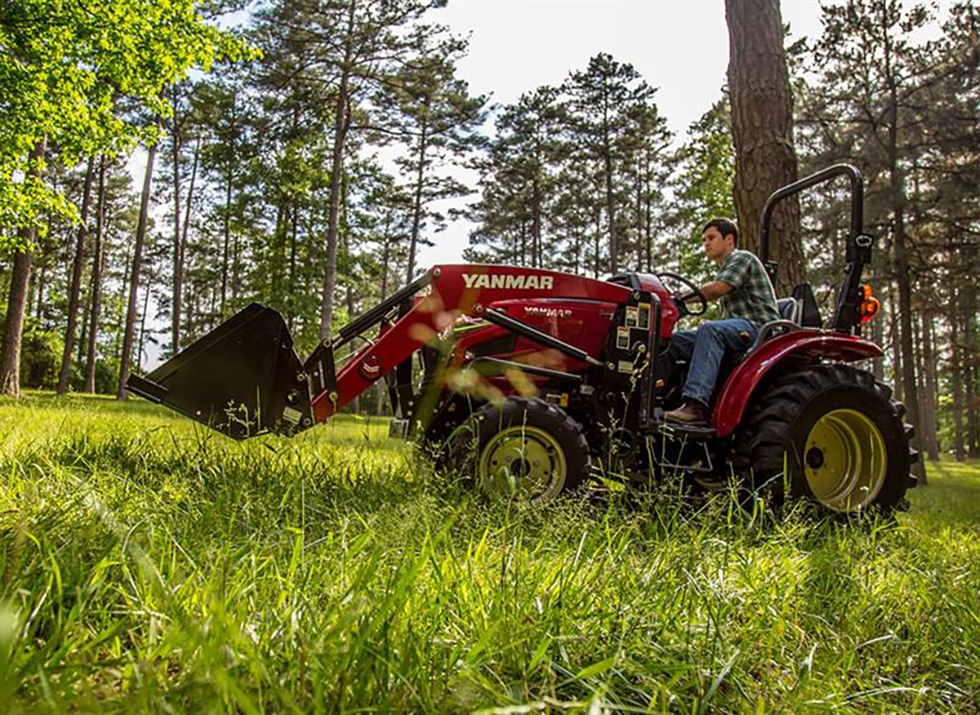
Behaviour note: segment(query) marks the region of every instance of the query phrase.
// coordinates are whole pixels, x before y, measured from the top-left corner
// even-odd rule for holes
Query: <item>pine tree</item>
[[[651,103],[654,91],[631,65],[617,62],[610,55],[602,53],[590,59],[588,67],[582,71],[573,72],[562,87],[567,95],[566,117],[576,157],[593,165],[597,175],[601,177],[605,216],[605,228],[608,244],[608,271],[618,273],[620,262],[622,223],[619,214],[624,198],[618,182],[624,169],[623,143],[628,137],[629,123],[626,117],[631,106]]]
[[[793,136],[793,106],[783,42],[783,28],[778,0],[726,0],[725,5],[730,44],[728,79],[736,169],[733,187],[740,228],[740,245],[758,252],[760,238],[757,232],[765,202],[773,191],[798,179]],[[779,264],[776,286],[778,292],[785,295],[807,279],[800,235],[800,210],[798,197],[788,197],[773,212],[769,259]]]

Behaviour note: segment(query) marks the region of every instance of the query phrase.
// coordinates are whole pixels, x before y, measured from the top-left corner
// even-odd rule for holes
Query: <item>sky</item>
[[[491,103],[508,104],[541,85],[558,85],[573,71],[586,68],[589,58],[601,52],[609,53],[619,62],[632,64],[649,84],[658,89],[655,99],[677,141],[683,141],[687,127],[705,113],[720,95],[725,82],[729,55],[724,0],[450,0],[447,8],[431,11],[430,20],[449,26],[456,34],[469,36],[469,54],[458,63],[458,76],[468,81],[473,94],[491,94]],[[421,267],[461,261],[470,225],[461,219],[439,234],[430,237],[437,245],[421,249]],[[791,40],[820,33],[820,6],[817,0],[781,0],[783,22],[790,24]]]

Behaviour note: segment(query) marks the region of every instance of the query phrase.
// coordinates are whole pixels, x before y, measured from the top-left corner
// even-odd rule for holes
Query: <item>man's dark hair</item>
[[[702,234],[712,228],[716,228],[723,238],[729,235],[733,235],[734,245],[737,249],[739,237],[738,229],[735,223],[728,218],[720,217],[711,220],[706,223],[702,230]]]

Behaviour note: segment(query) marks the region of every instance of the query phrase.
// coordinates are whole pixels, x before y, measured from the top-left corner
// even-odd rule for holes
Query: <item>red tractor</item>
[[[768,269],[769,227],[773,206],[785,197],[843,174],[851,179],[851,224],[843,278],[833,316],[825,326],[808,285],[779,301],[782,318],[762,327],[752,347],[723,366],[709,426],[665,424],[661,413],[679,404],[687,366],[672,355],[669,338],[687,311],[669,288],[697,291],[697,286],[677,274],[624,273],[603,281],[547,270],[477,264],[436,266],[318,346],[304,363],[297,357],[286,324],[276,311],[253,303],[145,377],[130,377],[129,388],[237,439],[269,432],[292,435],[331,417],[378,380],[385,379],[395,413],[392,433],[414,437],[435,451],[437,461],[466,471],[486,489],[516,489],[531,501],[544,502],[581,484],[594,470],[645,481],[680,473],[704,488],[723,488],[734,477],[753,490],[768,485],[772,494],[808,497],[834,513],[894,509],[912,485],[911,428],[903,423],[903,407],[891,400],[891,390],[851,363],[881,356],[880,347],[860,337],[861,324],[878,310],[861,278],[875,239],[863,232],[863,182],[857,168],[838,164],[781,189],[771,196],[762,215],[761,257]],[[337,367],[334,356],[342,347],[376,327],[379,333]]]

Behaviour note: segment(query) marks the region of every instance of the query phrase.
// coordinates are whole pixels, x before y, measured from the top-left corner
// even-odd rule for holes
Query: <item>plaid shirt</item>
[[[744,318],[759,327],[768,322],[779,318],[774,289],[760,260],[750,251],[735,249],[726,258],[714,280],[733,285],[733,290],[721,297],[719,302],[724,318]]]

